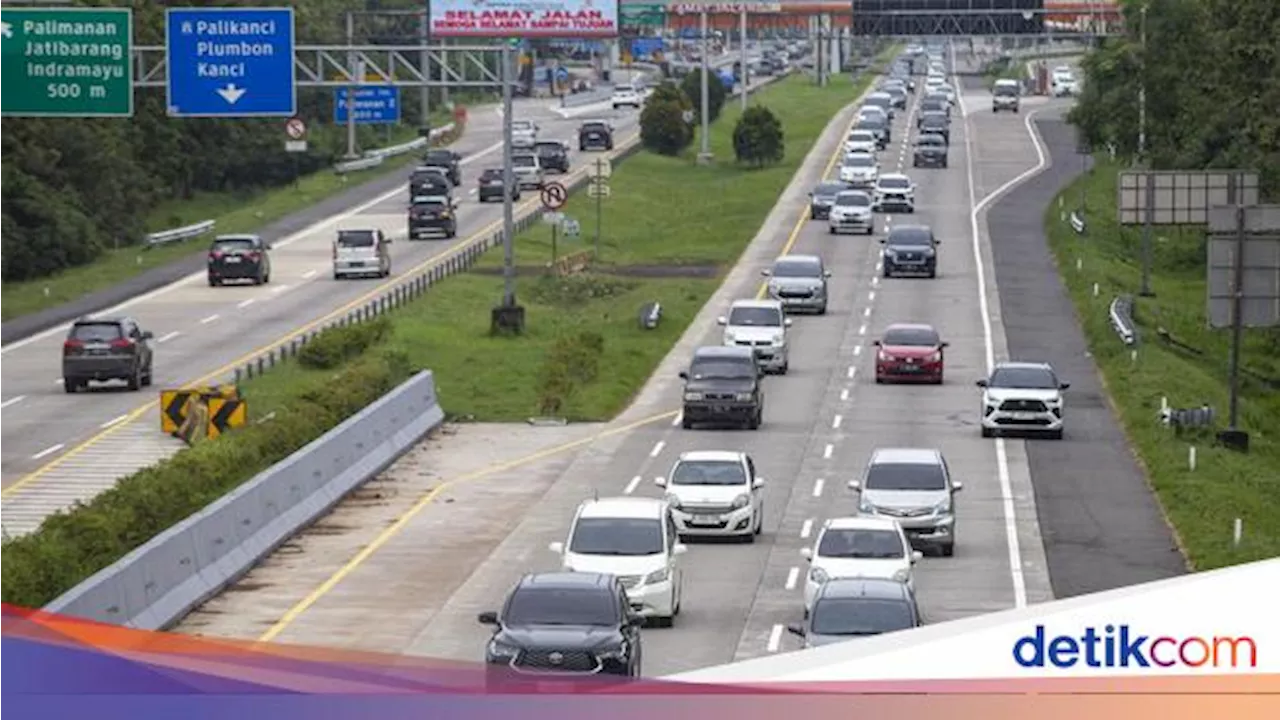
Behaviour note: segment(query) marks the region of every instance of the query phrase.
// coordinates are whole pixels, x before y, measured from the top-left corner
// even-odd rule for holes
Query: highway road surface
[[[804,563],[799,553],[827,518],[857,513],[855,497],[845,489],[877,447],[912,446],[940,448],[965,489],[957,498],[957,545],[954,558],[927,557],[918,566],[916,583],[927,621],[944,621],[1052,599],[1025,452],[1026,440],[983,440],[979,434],[977,380],[1008,354],[983,211],[991,201],[1041,168],[1045,158],[1025,119],[1040,99],[1027,99],[1022,116],[992,116],[986,91],[969,91],[953,125],[950,170],[911,170],[907,113],[898,113],[892,146],[881,154],[882,171],[904,170],[918,182],[916,214],[880,216],[877,236],[893,224],[926,223],[942,241],[937,279],[880,279],[875,238],[828,235],[825,222],[807,220],[807,190],[834,170],[836,150],[854,116],[851,107],[833,122],[733,272],[628,411],[603,430],[589,429],[518,459],[494,458],[492,467],[442,478],[420,454],[388,472],[370,495],[348,504],[183,622],[181,632],[480,661],[489,630],[476,622],[476,612],[497,609],[520,574],[559,567],[547,543],[563,539],[576,506],[594,495],[660,496],[653,478],[665,475],[682,451],[715,449],[748,451],[766,482],[764,534],[754,544],[692,543],[684,562],[684,601],[674,628],[645,630],[645,675],[664,675],[798,647],[783,626],[800,620]],[[721,342],[715,320],[733,300],[757,295],[761,270],[786,251],[821,254],[833,272],[830,311],[825,317],[797,317],[792,329],[790,374],[767,378],[765,423],[758,432],[680,429],[680,372],[694,347]],[[949,342],[944,386],[874,385],[872,341],[889,323],[931,322]]]
[[[405,241],[407,194],[403,186],[276,243],[272,252],[273,271],[269,285],[208,287],[202,272],[100,314],[128,314],[155,335],[155,388],[134,394],[120,387],[99,385],[87,393],[65,394],[59,368],[65,325],[3,347],[2,456],[5,531],[11,534],[32,530],[49,511],[112,485],[116,479],[175,452],[182,444],[160,433],[154,390],[214,380],[270,344],[358,302],[421,265],[474,237],[500,230],[501,203],[478,204],[475,186],[481,169],[501,166],[501,108],[490,106],[474,109],[464,136],[453,146],[465,156],[458,239]],[[393,237],[393,276],[388,280],[333,280],[331,273],[331,244],[339,228],[379,228]],[[576,141],[576,129],[585,117],[608,117],[615,125],[618,142],[636,133],[637,111],[626,109],[614,111],[605,103],[578,109],[569,118],[559,113],[554,101],[519,101],[517,116],[540,123],[542,138]],[[526,205],[538,204],[538,193],[525,191],[521,202]],[[584,160],[572,142],[574,165]]]

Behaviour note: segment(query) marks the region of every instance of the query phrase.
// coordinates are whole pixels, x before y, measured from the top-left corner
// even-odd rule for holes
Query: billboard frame
[[[478,11],[474,0],[428,0],[428,36],[434,39],[492,40],[525,40],[562,39],[607,40],[619,37],[622,33],[622,0],[490,0],[497,8]],[[505,15],[516,11],[536,13],[517,25],[495,29],[462,29],[450,26],[467,19],[482,19],[485,13],[501,13]],[[532,27],[536,23],[545,23],[560,16],[551,13],[574,15],[589,10],[604,11],[603,20],[609,21],[607,28],[576,30],[562,24],[552,27]],[[572,23],[571,17],[559,18]],[[586,8],[586,3],[591,3],[594,7]],[[549,4],[556,9],[546,9]],[[533,6],[522,10],[521,6]]]

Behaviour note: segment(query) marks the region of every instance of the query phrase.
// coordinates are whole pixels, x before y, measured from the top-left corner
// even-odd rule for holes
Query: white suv
[[[839,180],[853,187],[872,187],[876,184],[879,174],[878,160],[874,154],[866,153],[847,153],[844,158],[839,171]]]
[[[913,549],[901,525],[893,518],[876,516],[855,516],[830,519],[824,523],[812,548],[801,548],[801,555],[808,561],[809,567],[803,592],[805,614],[808,615],[822,585],[832,579],[860,578],[864,577],[890,579],[902,582],[914,590],[913,567],[923,556],[923,552]]]
[[[626,84],[614,86],[612,98],[612,106],[614,110],[624,106],[627,106],[639,109],[642,104],[641,94],[634,86]]]
[[[723,345],[751,347],[754,351],[758,364],[766,371],[786,374],[789,368],[788,328],[793,322],[787,316],[780,300],[738,300],[733,303],[728,315],[718,318],[719,325],[724,326]]]
[[[681,454],[666,478],[657,478],[654,483],[667,491],[665,500],[670,504],[678,533],[682,536],[738,536],[751,543],[762,530],[764,480],[756,475],[755,464],[746,453],[730,451],[692,451]]]
[[[1003,362],[998,364],[988,378],[976,382],[982,389],[981,424],[983,437],[993,437],[1005,431],[1043,433],[1054,439],[1062,439],[1064,430],[1064,405],[1062,392],[1070,387],[1069,383],[1060,380],[1051,366],[1045,363]]]
[[[1054,68],[1051,79],[1051,90],[1054,97],[1074,96],[1078,91],[1077,83],[1071,69],[1066,67]]]
[[[653,498],[621,497],[587,500],[578,507],[566,542],[551,542],[549,550],[561,556],[563,569],[567,571],[611,574],[619,578],[635,611],[670,627],[679,611],[682,597],[682,573],[678,559],[687,549],[679,540],[668,502]]]
[[[878,143],[875,133],[865,130],[854,130],[849,135],[845,143],[845,153],[864,153],[873,154],[877,152],[878,148]]]

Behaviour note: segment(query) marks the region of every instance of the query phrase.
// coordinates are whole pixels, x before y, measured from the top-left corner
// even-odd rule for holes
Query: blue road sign
[[[170,8],[166,10],[167,98],[168,114],[173,117],[255,117],[292,116],[296,114],[296,89],[294,67],[294,17],[293,8]]]
[[[355,113],[354,120],[356,124],[391,124],[399,122],[400,116],[399,87],[394,86],[357,87],[355,95]],[[346,124],[348,120],[348,99],[350,88],[338,88],[335,95],[334,112],[334,124]]]

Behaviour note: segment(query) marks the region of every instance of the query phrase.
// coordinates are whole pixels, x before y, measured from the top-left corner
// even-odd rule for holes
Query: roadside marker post
[[[557,211],[566,203],[568,195],[568,189],[561,183],[552,182],[543,184],[540,194],[545,216],[558,216],[550,218],[552,238],[551,246],[552,260],[552,267],[555,268],[558,258],[558,225],[563,216]]]

